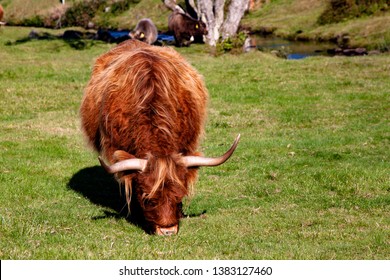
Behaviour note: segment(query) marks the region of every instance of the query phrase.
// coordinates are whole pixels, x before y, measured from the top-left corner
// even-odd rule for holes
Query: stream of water
[[[283,39],[275,37],[271,37],[251,36],[255,43],[257,49],[267,51],[276,51],[281,53],[286,56],[287,59],[302,59],[309,56],[315,56],[322,55],[329,56],[328,50],[336,49],[337,45],[331,43],[325,42],[324,43],[320,42],[294,41],[290,41]]]

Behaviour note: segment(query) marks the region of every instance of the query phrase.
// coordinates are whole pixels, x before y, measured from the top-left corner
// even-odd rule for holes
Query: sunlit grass
[[[388,52],[390,44],[390,31],[387,27],[390,23],[390,13],[388,12],[373,16],[350,19],[337,23],[322,25],[318,24],[318,19],[325,9],[328,1],[324,0],[279,0],[264,4],[262,8],[249,13],[244,17],[241,23],[255,31],[264,30],[274,30],[274,35],[287,38],[302,40],[317,40],[321,41],[336,40],[346,36],[349,38],[348,47],[364,47]]]
[[[179,51],[204,75],[210,94],[206,135],[199,149],[207,155],[219,155],[229,147],[238,132],[242,135],[238,149],[227,163],[219,167],[201,169],[194,196],[184,204],[187,217],[183,219],[178,236],[166,238],[148,235],[125,219],[117,184],[99,167],[95,154],[87,148],[79,130],[78,109],[95,57],[114,46],[97,43],[84,50],[75,50],[61,40],[12,43],[28,34],[29,29],[6,27],[0,38],[0,60],[5,62],[0,70],[0,258],[5,259],[387,259],[389,255],[390,199],[389,151],[390,145],[389,113],[390,59],[388,55],[360,57],[318,57],[297,61],[288,61],[258,52],[243,55],[212,57],[204,46],[195,45]]]

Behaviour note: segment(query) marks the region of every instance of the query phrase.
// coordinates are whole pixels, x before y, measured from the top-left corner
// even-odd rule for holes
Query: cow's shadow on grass
[[[151,233],[150,229],[144,225],[144,221],[137,212],[140,210],[136,211],[134,216],[129,213],[124,194],[124,190],[114,178],[113,176],[109,174],[100,166],[96,166],[83,169],[74,174],[68,183],[68,187],[74,191],[80,194],[94,204],[106,208],[102,215],[92,217],[93,220],[103,219],[108,218],[125,219],[130,223],[142,229],[147,233]],[[195,217],[201,217],[207,212],[205,210],[198,213],[183,213],[184,216],[188,218]]]
[[[74,174],[68,183],[68,187],[86,198],[92,203],[106,208],[103,215],[92,217],[92,219],[116,218],[121,219],[123,218],[135,225],[140,227],[140,224],[129,214],[128,209],[124,195],[124,191],[112,175],[106,173],[102,167],[98,166],[94,166],[83,169]]]

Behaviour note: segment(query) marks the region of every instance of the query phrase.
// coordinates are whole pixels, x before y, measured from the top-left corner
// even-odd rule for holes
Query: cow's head
[[[140,30],[134,30],[129,33],[129,37],[132,39],[137,39],[137,40],[145,42],[146,40],[146,36],[144,32]]]
[[[194,22],[193,31],[194,29],[195,33],[194,35],[197,36],[207,35],[208,34],[208,30],[206,25],[202,20],[198,20]]]
[[[141,210],[146,225],[144,225],[147,230],[158,235],[169,235],[176,234],[179,229],[179,221],[182,216],[182,200],[189,193],[189,189],[196,178],[196,171],[197,167],[206,166],[216,166],[222,164],[232,155],[238,144],[241,135],[238,135],[230,149],[222,156],[215,158],[211,158],[199,156],[190,156],[172,155],[160,157],[149,155],[144,159],[137,158],[123,151],[117,151],[114,156],[118,161],[109,167],[99,156],[100,163],[108,173],[117,174],[124,179],[128,202],[130,204],[131,197],[136,198],[136,201],[131,201]]]

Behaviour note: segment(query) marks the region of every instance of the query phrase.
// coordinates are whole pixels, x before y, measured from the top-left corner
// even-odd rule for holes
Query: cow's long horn
[[[128,171],[132,170],[137,171],[142,171],[146,168],[147,160],[141,159],[136,158],[132,159],[123,160],[111,165],[110,166],[105,163],[103,159],[99,156],[99,160],[102,166],[107,172],[112,174],[115,173],[122,171]]]
[[[223,155],[219,157],[215,158],[211,158],[198,156],[187,156],[183,157],[183,160],[186,167],[191,167],[212,166],[216,166],[222,164],[226,161],[228,160],[235,150],[239,142],[240,138],[240,133],[236,138],[233,144],[229,150]]]

